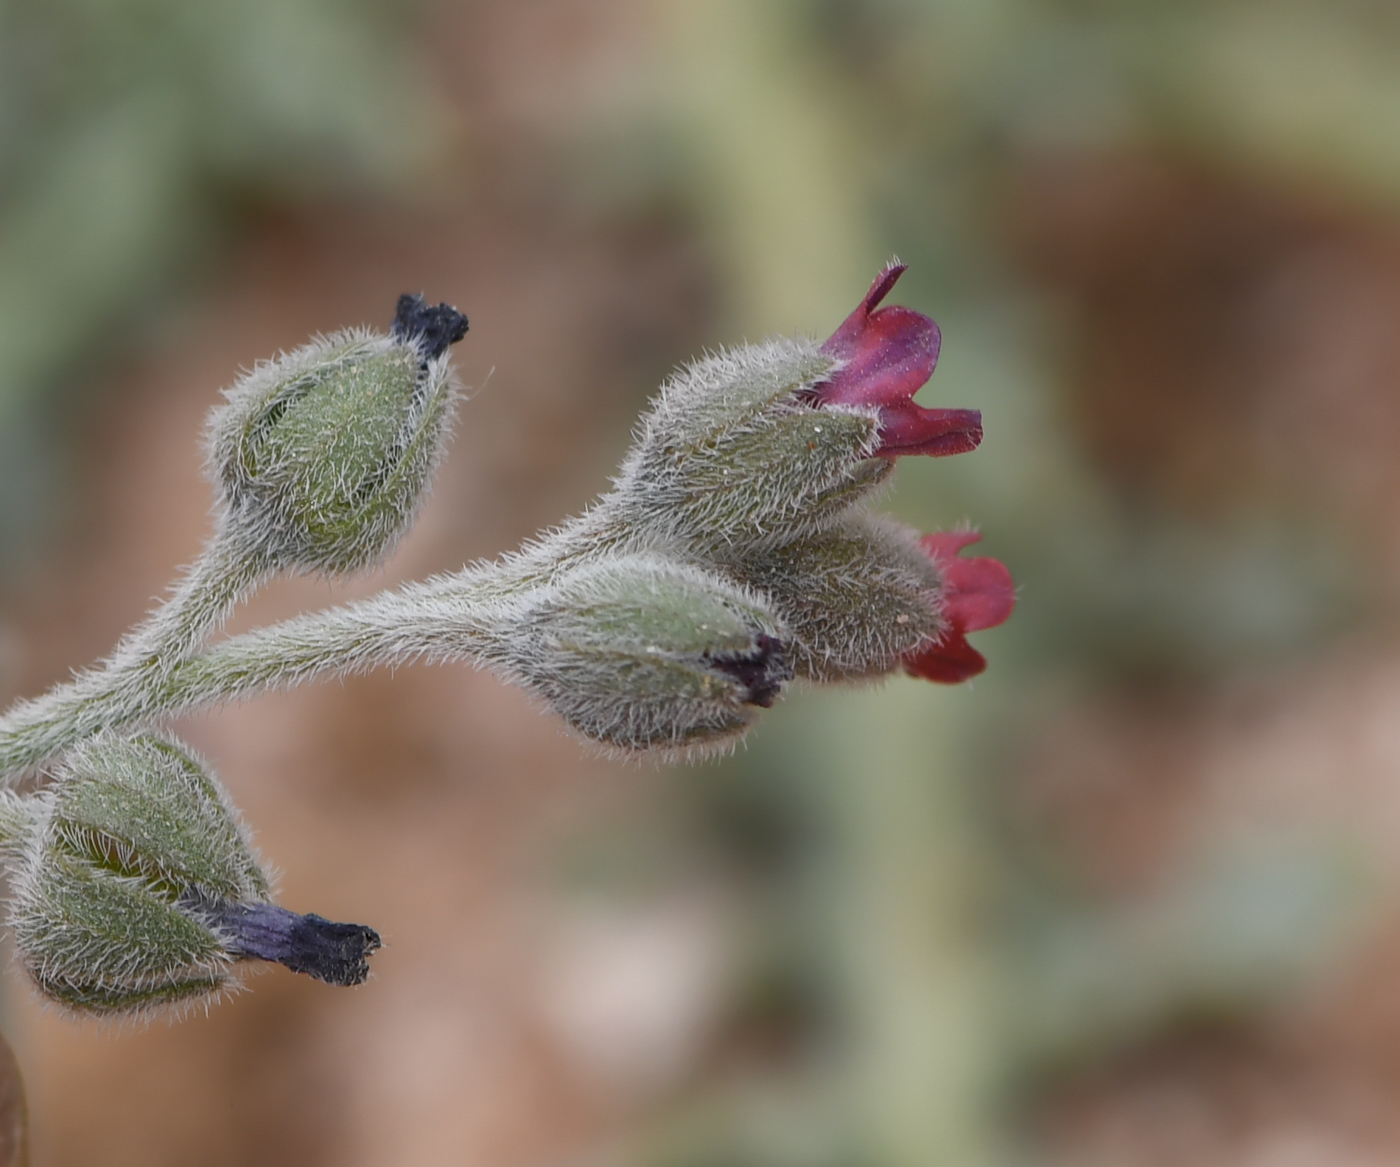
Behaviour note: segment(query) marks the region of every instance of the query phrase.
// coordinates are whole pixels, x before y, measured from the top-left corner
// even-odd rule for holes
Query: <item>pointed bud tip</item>
[[[464,338],[469,328],[468,317],[444,302],[435,307],[428,304],[424,295],[405,293],[399,297],[390,335],[401,341],[420,340],[425,359],[431,360],[441,356],[451,346]]]
[[[909,266],[901,262],[897,258],[890,261],[873,282],[861,305],[867,313],[874,310],[887,297]]]

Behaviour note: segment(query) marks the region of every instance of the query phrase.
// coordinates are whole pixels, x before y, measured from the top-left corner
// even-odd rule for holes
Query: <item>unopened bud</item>
[[[578,733],[619,751],[703,752],[720,746],[746,730],[759,708],[770,706],[792,673],[785,654],[783,628],[766,604],[747,590],[703,570],[649,555],[612,558],[568,573],[520,611],[508,640],[504,671],[546,700]]]
[[[236,814],[216,780],[182,747],[150,735],[126,738],[103,734],[75,748],[64,759],[52,789],[29,799],[31,827],[16,868],[10,922],[23,963],[44,995],[72,1008],[99,1013],[131,1012],[204,1000],[236,987],[233,964],[247,958],[274,960],[336,984],[358,983],[366,973],[365,957],[379,945],[371,929],[298,916],[268,903],[268,884]]]
[[[880,443],[876,411],[860,407],[818,408],[811,403],[812,387],[831,372],[836,362],[808,341],[787,340],[737,348],[696,362],[668,380],[643,420],[637,444],[624,463],[613,499],[634,527],[678,540],[699,551],[785,541],[821,528],[890,475],[893,461],[873,457]]]
[[[788,629],[792,664],[798,676],[818,681],[842,681],[882,675],[897,669],[905,656],[936,640],[942,631],[940,575],[918,543],[918,534],[893,521],[858,511],[825,531],[775,549],[757,551],[735,558],[730,569],[736,578],[769,596]]]
[[[389,337],[355,330],[320,339],[255,369],[227,392],[227,403],[212,414],[209,439],[211,470],[222,493],[226,522],[236,535],[276,566],[333,573],[351,572],[383,557],[410,524],[425,494],[447,439],[455,394],[446,349],[466,333],[467,319],[446,305],[431,308],[419,296],[403,296]]]

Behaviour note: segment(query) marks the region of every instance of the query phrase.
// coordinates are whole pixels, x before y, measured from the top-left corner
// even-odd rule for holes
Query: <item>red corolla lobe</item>
[[[956,409],[926,409],[914,403],[913,395],[929,380],[938,358],[942,336],[934,320],[903,306],[878,307],[907,267],[896,262],[880,273],[859,305],[819,350],[841,362],[828,380],[815,386],[809,397],[817,406],[840,405],[874,406],[879,412],[881,444],[875,456],[889,458],[918,454],[941,456],[973,451],[983,438],[980,411]]]
[[[986,667],[986,659],[967,642],[965,634],[1001,625],[1011,614],[1015,604],[1014,585],[1008,569],[999,561],[989,557],[961,558],[960,551],[981,538],[975,531],[933,533],[920,540],[920,545],[943,576],[943,615],[947,628],[939,640],[904,659],[905,670],[912,675],[941,683],[957,684],[981,673]]]

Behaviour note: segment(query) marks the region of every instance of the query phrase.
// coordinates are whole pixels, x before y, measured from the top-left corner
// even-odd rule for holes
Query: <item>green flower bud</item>
[[[779,543],[822,528],[890,475],[894,461],[873,456],[880,443],[877,412],[857,407],[814,408],[809,400],[812,386],[830,373],[836,363],[809,341],[785,340],[723,352],[687,367],[666,383],[641,424],[638,441],[624,463],[611,501],[635,528],[680,541],[701,554],[729,547]]]
[[[226,393],[227,403],[212,414],[209,435],[211,473],[221,491],[227,529],[275,566],[331,573],[350,572],[381,559],[411,524],[442,454],[449,431],[455,391],[445,350],[466,332],[466,318],[444,304],[430,309],[420,297],[404,296],[389,337],[353,330],[318,340],[255,369]]]
[[[788,629],[791,660],[797,676],[822,682],[860,679],[886,674],[899,667],[905,657],[937,639],[942,632],[942,581],[935,565],[919,545],[918,534],[891,520],[857,511],[832,528],[777,548],[745,553],[730,560],[724,569],[741,582],[767,595]]]
[[[11,832],[10,856],[18,854],[10,919],[20,957],[39,989],[51,999],[75,1009],[107,1015],[198,1003],[237,987],[232,965],[243,958],[273,959],[334,983],[356,983],[365,976],[365,956],[379,944],[372,930],[297,915],[266,902],[270,890],[235,810],[214,778],[184,748],[150,735],[126,738],[103,733],[66,754],[51,790],[24,800],[11,797],[0,820]]]
[[[514,620],[499,663],[509,676],[545,699],[578,733],[626,754],[650,750],[686,754],[719,748],[747,729],[758,708],[770,706],[791,672],[784,655],[782,626],[759,597],[706,571],[650,555],[611,558],[570,572],[525,605]]]

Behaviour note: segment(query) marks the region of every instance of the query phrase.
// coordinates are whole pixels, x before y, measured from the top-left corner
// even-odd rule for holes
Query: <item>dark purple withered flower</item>
[[[819,406],[842,405],[874,406],[879,414],[881,444],[874,454],[885,459],[917,454],[943,456],[971,451],[979,445],[983,434],[980,411],[959,409],[926,409],[913,402],[913,395],[929,380],[938,358],[942,335],[933,319],[901,306],[878,307],[908,266],[894,262],[881,272],[860,304],[819,350],[841,363],[831,376],[808,392],[808,401]]]
[[[444,302],[432,307],[421,294],[405,293],[399,298],[390,331],[391,336],[400,341],[418,340],[425,360],[435,359],[445,353],[449,347],[466,337],[469,326],[468,317]]]
[[[315,914],[302,915],[268,902],[233,902],[192,896],[187,910],[225,938],[229,956],[279,963],[292,970],[333,985],[348,986],[361,984],[368,975],[368,957],[382,946],[378,933],[368,926],[333,922]]]

